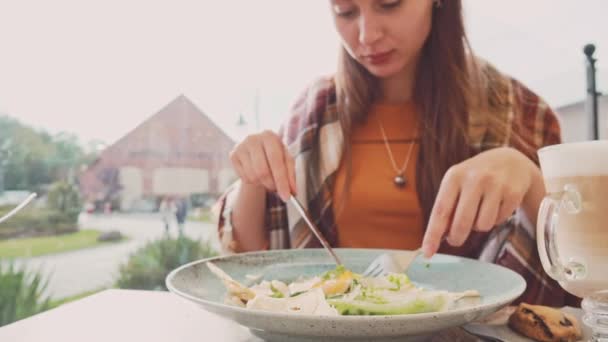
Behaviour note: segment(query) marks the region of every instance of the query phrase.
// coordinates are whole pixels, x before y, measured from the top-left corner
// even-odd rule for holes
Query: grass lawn
[[[100,231],[90,230],[82,230],[73,233],[55,236],[16,239],[0,240],[0,259],[5,258],[30,257],[34,257],[47,254],[53,254],[80,249],[93,247],[98,245],[107,244],[107,242],[98,242],[96,238],[100,235]]]
[[[187,219],[190,221],[211,223],[213,219],[210,211],[202,211],[197,215],[193,214],[189,215]]]

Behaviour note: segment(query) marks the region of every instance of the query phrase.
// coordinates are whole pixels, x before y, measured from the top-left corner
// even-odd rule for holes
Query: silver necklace
[[[393,168],[396,173],[396,175],[393,180],[394,185],[399,188],[404,188],[407,184],[407,179],[404,173],[409,163],[409,162],[415,141],[412,141],[409,148],[407,156],[401,168],[398,168],[388,142],[388,140],[382,123],[378,120],[386,149],[388,154]]]

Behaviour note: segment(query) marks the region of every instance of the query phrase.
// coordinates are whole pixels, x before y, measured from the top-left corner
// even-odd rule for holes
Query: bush
[[[32,206],[26,208],[10,219],[0,224],[0,239],[4,239],[24,237],[45,236],[64,234],[78,231],[78,216],[81,208],[81,204],[77,190],[74,186],[64,182],[57,182],[52,185],[48,195],[48,208],[39,208]],[[0,215],[9,212],[15,206],[0,206]]]
[[[66,182],[61,181],[53,184],[50,189],[48,195],[48,208],[58,212],[72,217],[76,220],[78,215],[81,210],[82,203],[80,197],[77,187]]]
[[[127,263],[121,266],[118,280],[116,286],[120,288],[127,289],[160,290],[167,290],[165,286],[165,279],[169,272],[182,265],[189,262],[209,257],[216,256],[217,252],[212,248],[208,242],[203,243],[183,236],[176,239],[167,237],[149,243],[132,254]]]
[[[78,231],[77,220],[77,214],[69,213],[64,213],[52,210],[32,208],[27,208],[8,220],[0,224],[0,239],[23,237],[55,235]]]
[[[0,264],[0,326],[6,325],[46,310],[50,308],[50,302],[49,298],[43,298],[43,292],[45,291],[48,281],[40,273],[36,272],[27,271],[23,269],[19,269],[11,262]]]

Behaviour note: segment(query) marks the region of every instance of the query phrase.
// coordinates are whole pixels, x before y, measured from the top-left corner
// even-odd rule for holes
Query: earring
[[[442,7],[442,2],[444,1],[440,0],[433,0],[434,5],[435,9],[436,7],[437,9]]]

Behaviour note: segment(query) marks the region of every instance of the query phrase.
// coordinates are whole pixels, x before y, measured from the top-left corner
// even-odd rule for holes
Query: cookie
[[[566,342],[577,341],[581,339],[581,329],[579,323],[576,318],[569,314],[564,313],[557,309],[545,306],[531,305],[522,302],[515,311],[509,318],[509,327],[523,335],[538,341],[545,342]]]

